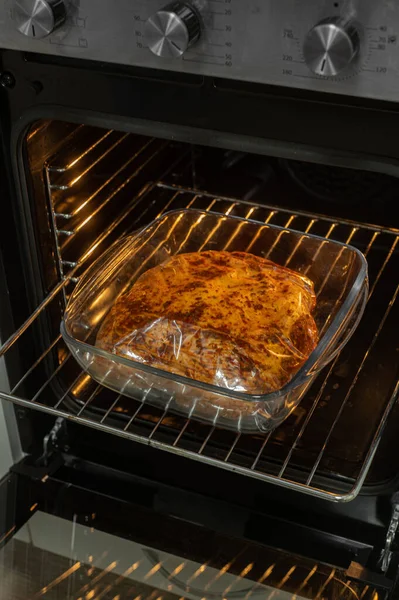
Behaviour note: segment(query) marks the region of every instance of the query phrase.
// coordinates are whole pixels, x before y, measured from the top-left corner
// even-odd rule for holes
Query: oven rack
[[[317,497],[339,502],[352,500],[361,489],[382,436],[383,430],[399,392],[398,373],[399,357],[394,325],[398,317],[397,297],[399,292],[397,280],[399,230],[391,229],[252,203],[158,183],[138,199],[135,212],[129,226],[132,231],[167,211],[178,208],[194,208],[253,219],[320,235],[355,245],[363,251],[368,259],[370,272],[370,293],[365,315],[353,339],[333,363],[324,369],[294,414],[271,434],[254,436],[220,431],[217,427],[194,423],[184,417],[178,417],[114,393],[97,384],[85,373],[80,370],[58,334],[48,341],[47,348],[34,359],[18,381],[12,382],[10,391],[0,391],[0,397],[26,407],[33,408],[195,460]],[[24,355],[24,337],[37,331],[37,324],[51,322],[55,313],[61,315],[65,290],[84,269],[87,253],[53,289],[24,324],[1,347],[0,356],[8,356],[14,351]]]
[[[44,163],[44,177],[59,274],[62,278],[83,259],[87,258],[94,250],[98,252],[102,243],[110,244],[117,237],[119,225],[130,219],[136,204],[158,182],[186,157],[187,152],[167,141],[110,130],[106,130],[79,125],[71,132],[58,151],[50,156]],[[82,253],[82,247],[88,250]]]

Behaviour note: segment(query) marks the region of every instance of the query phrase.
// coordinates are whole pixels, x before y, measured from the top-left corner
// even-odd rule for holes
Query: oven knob
[[[165,7],[157,12],[146,21],[144,31],[148,47],[154,54],[160,57],[173,58],[181,57],[190,46],[191,46],[199,39],[201,30],[200,21],[199,17],[196,11],[187,4],[175,2]]]
[[[64,0],[15,0],[13,9],[14,17],[18,31],[26,36],[39,39],[45,37],[51,33],[59,26],[65,22],[66,16],[66,12]]]
[[[331,18],[322,21],[313,28],[306,36],[303,48],[304,57],[307,64],[312,71],[318,75],[327,77],[336,76],[353,62],[360,48],[360,39],[359,34],[355,26],[350,21],[346,21],[340,18]]]

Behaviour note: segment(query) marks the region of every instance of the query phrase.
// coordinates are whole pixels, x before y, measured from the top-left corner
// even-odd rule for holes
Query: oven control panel
[[[6,48],[113,63],[205,75],[224,78],[394,101],[399,101],[399,2],[391,0],[209,0],[179,0],[165,3],[160,0],[4,0],[0,4],[0,47]]]

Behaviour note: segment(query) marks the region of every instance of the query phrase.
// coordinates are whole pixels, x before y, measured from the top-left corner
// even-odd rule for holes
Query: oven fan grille
[[[148,164],[150,169],[157,154],[165,152],[173,154],[167,143],[145,140],[125,164],[120,165],[124,183],[118,183],[116,174],[98,184],[104,195],[93,191],[91,195],[75,193],[83,172],[92,171],[119,146],[127,143],[128,135],[112,133],[98,137],[73,163],[57,157],[47,163],[45,171],[60,269],[60,280],[29,318],[0,349],[0,357],[14,352],[24,356],[26,336],[43,329],[42,325],[54,322],[54,315],[59,319],[69,293],[99,247],[104,248],[113,239],[138,228],[166,211],[178,208],[193,208],[239,216],[315,234],[355,245],[367,255],[370,275],[370,293],[365,315],[353,339],[344,350],[319,376],[297,409],[281,427],[266,435],[250,435],[221,431],[217,427],[194,423],[189,419],[175,416],[112,392],[97,384],[75,364],[60,335],[55,335],[34,359],[19,380],[11,383],[11,392],[0,392],[2,398],[164,450],[321,498],[336,501],[348,501],[356,496],[364,482],[382,435],[383,428],[398,395],[397,300],[399,287],[397,283],[399,231],[316,215],[245,202],[176,186],[165,173],[138,188],[128,204],[121,202],[119,215],[98,234],[94,227],[87,226],[89,243],[82,255],[74,257],[67,253],[68,247],[95,215],[101,213],[126,187],[126,168],[130,169],[130,180],[136,181]],[[187,154],[181,151],[170,163],[182,162]],[[83,220],[76,219],[80,211],[85,215]]]

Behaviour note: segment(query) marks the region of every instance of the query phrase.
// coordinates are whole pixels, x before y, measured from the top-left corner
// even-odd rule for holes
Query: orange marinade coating
[[[233,390],[253,394],[263,394],[280,389],[304,363],[317,345],[318,333],[312,314],[316,301],[313,284],[307,277],[260,257],[245,252],[205,251],[201,252],[176,255],[141,275],[126,294],[119,297],[105,319],[98,333],[96,345],[110,352],[180,375]]]

